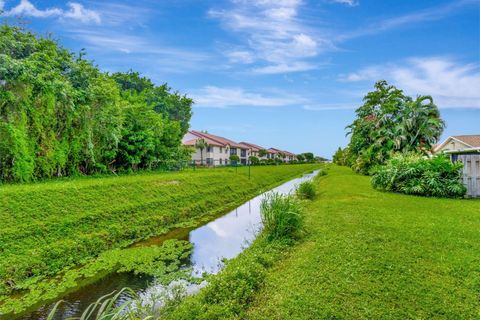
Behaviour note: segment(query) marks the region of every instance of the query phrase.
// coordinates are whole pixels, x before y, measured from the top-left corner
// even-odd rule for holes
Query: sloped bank
[[[231,169],[200,170],[196,172],[186,172],[166,174],[146,174],[113,178],[93,179],[82,179],[70,181],[58,181],[29,185],[6,186],[0,188],[1,197],[0,216],[6,224],[0,235],[1,250],[0,275],[1,282],[0,311],[5,314],[5,306],[18,312],[26,307],[17,296],[11,297],[19,289],[28,289],[49,278],[83,263],[107,250],[123,247],[150,236],[162,234],[172,228],[197,224],[236,206],[255,195],[293,177],[317,167],[317,165],[293,165],[272,167],[253,167],[249,178],[245,168]],[[19,303],[6,303],[13,299]]]

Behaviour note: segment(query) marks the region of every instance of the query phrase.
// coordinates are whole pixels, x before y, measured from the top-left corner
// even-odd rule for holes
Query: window
[[[225,154],[228,154],[228,149],[229,151],[228,147],[226,148],[225,149]]]
[[[221,164],[222,166],[222,163],[223,159],[219,159],[220,166]]]
[[[223,151],[223,148],[221,147],[219,147],[220,153],[224,152]]]
[[[230,155],[237,155],[237,149],[235,148],[231,148],[230,151]]]
[[[207,147],[207,152],[212,152],[212,147],[210,146]]]
[[[241,149],[241,157],[246,157],[246,150],[245,149]]]

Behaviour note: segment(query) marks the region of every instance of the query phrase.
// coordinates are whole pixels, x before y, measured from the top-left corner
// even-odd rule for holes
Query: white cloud
[[[327,104],[307,105],[303,106],[304,111],[305,110],[312,111],[321,111],[342,110],[355,110],[358,106],[358,102],[354,102],[350,103],[341,103]]]
[[[344,81],[373,81],[384,79],[404,90],[410,95],[431,95],[439,107],[450,108],[464,107],[475,108],[480,108],[480,69],[478,64],[462,64],[450,58],[440,57],[429,57],[425,58],[412,58],[407,60],[402,64],[390,64],[366,67],[357,72],[340,77]]]
[[[232,59],[232,52],[227,50],[226,56],[234,63],[256,63],[255,72],[264,73],[285,73],[309,70],[316,68],[314,64],[308,63],[308,59],[316,56],[323,50],[333,47],[332,41],[322,38],[303,21],[298,17],[303,1],[297,0],[232,0],[233,6],[226,10],[210,10],[209,15],[222,21],[225,28],[241,35],[239,39],[243,42],[241,51],[234,50],[234,59]]]
[[[258,74],[273,74],[286,73],[306,71],[316,69],[317,65],[305,62],[294,62],[289,64],[282,64],[270,65],[263,67],[253,68],[252,71]]]
[[[70,10],[65,12],[64,11],[63,17],[78,20],[84,23],[87,23],[91,21],[96,23],[99,24],[101,23],[101,19],[99,14],[98,13],[94,11],[89,9],[85,9],[82,4],[76,3],[71,2],[67,4],[70,8]]]
[[[411,26],[422,22],[439,20],[454,13],[456,11],[466,6],[473,5],[478,5],[479,0],[459,0],[444,4],[434,7],[430,7],[426,9],[406,14],[388,18],[369,25],[364,26],[355,30],[348,32],[338,36],[337,40],[342,41],[354,38],[376,34],[390,30],[406,26]]]
[[[233,51],[229,51],[225,53],[231,63],[235,63],[250,64],[254,62],[255,60],[254,55],[250,52],[246,50],[235,50]]]
[[[54,7],[45,9],[39,9],[34,6],[29,0],[21,0],[19,4],[9,10],[5,10],[2,15],[5,16],[27,16],[31,17],[42,18],[57,17],[63,19],[71,19],[80,21],[86,23],[93,22],[99,24],[101,21],[100,15],[96,12],[92,10],[84,8],[82,4],[73,2],[68,3],[69,10],[66,11],[62,9]],[[4,2],[0,3],[0,7],[4,7]]]
[[[204,52],[187,48],[169,47],[158,42],[158,39],[153,39],[141,36],[131,35],[105,29],[99,30],[83,29],[77,29],[70,31],[71,37],[86,44],[90,51],[105,54],[109,54],[113,52],[120,52],[131,55],[128,58],[131,63],[133,61],[148,64],[149,70],[153,73],[163,72],[176,73],[181,73],[193,70],[209,70],[217,65],[207,62],[212,60],[212,56]],[[114,62],[110,57],[109,62],[124,65],[125,57],[120,55]]]
[[[282,94],[277,94],[279,93],[269,95],[253,92],[248,92],[240,88],[222,88],[214,86],[207,86],[202,89],[192,94],[196,107],[222,108],[243,106],[264,107],[276,107],[293,105],[304,104],[307,100],[298,96]]]
[[[336,3],[343,4],[349,6],[357,6],[359,4],[358,1],[352,0],[330,0],[334,3]]]

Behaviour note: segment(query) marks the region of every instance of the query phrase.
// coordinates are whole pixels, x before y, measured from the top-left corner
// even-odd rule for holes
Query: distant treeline
[[[28,181],[50,177],[157,168],[169,160],[185,159],[189,154],[181,145],[181,139],[188,129],[191,116],[192,99],[171,90],[167,85],[155,86],[152,81],[133,72],[111,74],[103,72],[84,57],[83,51],[78,54],[71,53],[49,37],[40,37],[22,28],[3,25],[0,29],[0,181]]]

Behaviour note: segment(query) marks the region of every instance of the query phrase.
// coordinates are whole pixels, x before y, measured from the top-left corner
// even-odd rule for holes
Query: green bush
[[[442,155],[429,159],[416,155],[396,155],[384,165],[376,169],[372,179],[372,184],[374,188],[381,190],[426,196],[456,198],[464,196],[466,192],[466,189],[461,182],[461,175],[460,171],[462,167],[462,163],[452,163],[446,156]]]
[[[258,157],[254,156],[250,156],[249,159],[250,164],[253,165],[259,165],[260,163],[260,161]]]
[[[296,191],[298,198],[303,199],[313,199],[316,195],[316,187],[312,181],[303,181],[298,187]]]
[[[270,193],[261,201],[261,215],[264,229],[267,239],[271,240],[292,239],[296,238],[298,232],[301,228],[303,223],[303,217],[301,207],[294,197],[290,196],[286,196],[276,193]]]
[[[238,162],[240,161],[240,157],[237,155],[232,155],[229,157],[230,161],[234,162]]]

